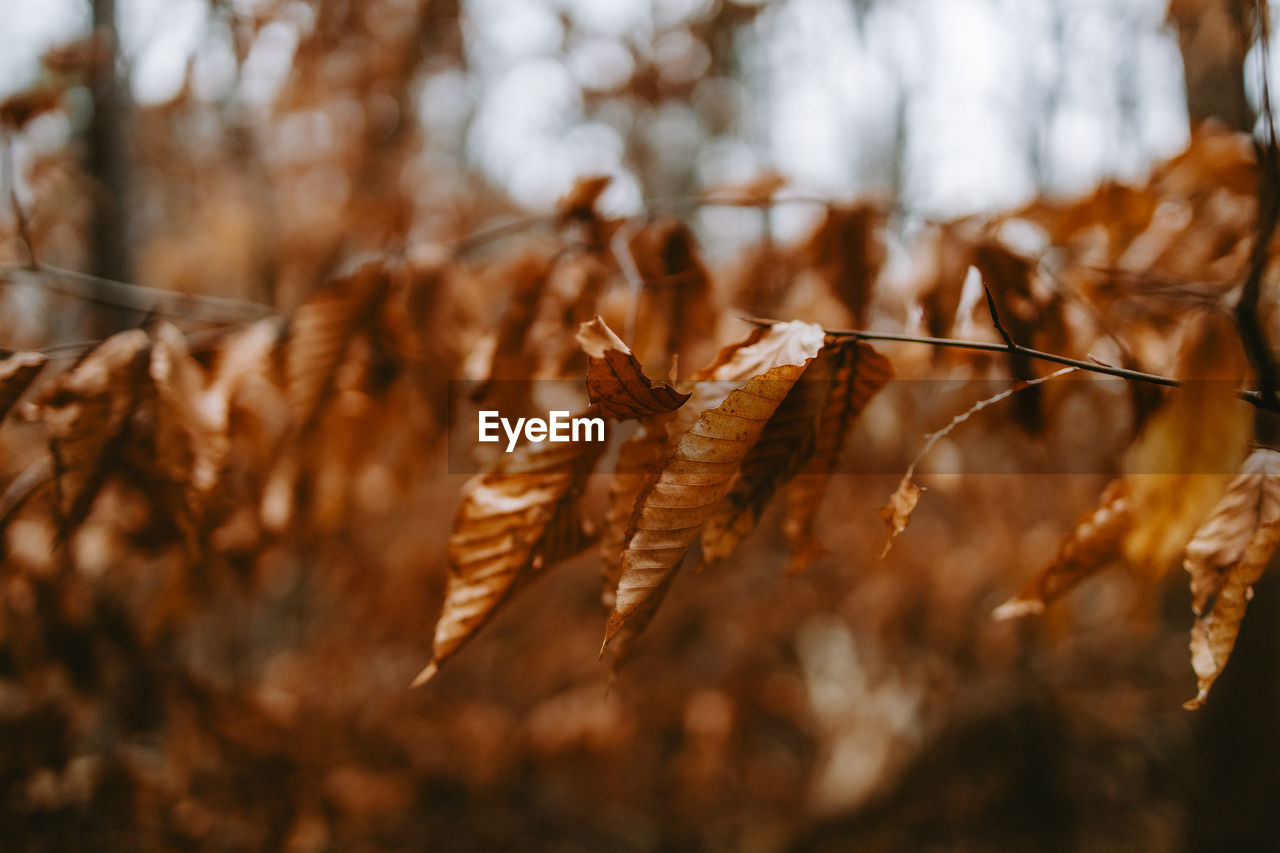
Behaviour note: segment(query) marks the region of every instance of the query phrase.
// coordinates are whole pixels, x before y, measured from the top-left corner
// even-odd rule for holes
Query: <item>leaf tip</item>
[[[436,662],[432,661],[414,678],[410,685],[410,689],[414,689],[423,686],[433,678],[438,671],[438,666]]]
[[[995,608],[991,615],[994,621],[1006,621],[1033,615],[1043,614],[1045,610],[1045,604],[1042,600],[1014,598]]]
[[[581,323],[574,337],[584,352],[591,358],[601,359],[605,357],[605,352],[609,350],[615,350],[630,354],[630,349],[608,326],[601,316],[597,314],[591,321]]]

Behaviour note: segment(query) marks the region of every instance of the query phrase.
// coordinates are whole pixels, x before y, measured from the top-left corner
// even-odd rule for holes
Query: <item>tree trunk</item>
[[[93,65],[89,82],[93,97],[93,115],[87,133],[87,168],[95,182],[92,225],[93,275],[118,281],[132,281],[127,227],[128,171],[126,149],[126,114],[129,102],[127,91],[117,70],[118,36],[115,21],[115,0],[93,0],[92,11],[96,38],[103,40],[107,46],[107,60]],[[137,319],[133,311],[103,302],[95,306],[92,323],[94,335],[104,336],[134,325]]]
[[[1215,119],[1236,130],[1251,132],[1257,117],[1246,96],[1244,84],[1244,64],[1252,39],[1254,18],[1253,4],[1245,0],[1170,0],[1168,19],[1177,29],[1185,73],[1186,98],[1190,123],[1193,129],[1205,120]]]

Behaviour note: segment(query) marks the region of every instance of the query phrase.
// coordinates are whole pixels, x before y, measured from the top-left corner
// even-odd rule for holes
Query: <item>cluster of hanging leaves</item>
[[[507,418],[533,414],[542,404],[531,378],[574,379],[576,415],[606,419],[611,442],[524,443],[467,482],[446,545],[448,573],[430,661],[414,683],[427,682],[532,581],[559,562],[596,545],[603,573],[603,647],[620,666],[658,611],[682,564],[717,567],[745,547],[775,502],[796,574],[824,555],[814,524],[858,418],[895,376],[973,364],[1015,384],[999,397],[976,405],[924,445],[924,451],[980,409],[1012,396],[1012,417],[1030,436],[1044,432],[1054,404],[1052,377],[1023,350],[983,356],[882,347],[826,329],[894,320],[939,334],[998,340],[1081,357],[1096,350],[1134,369],[1171,372],[1186,383],[1154,403],[1134,389],[1134,439],[1126,454],[1129,472],[1110,483],[1052,560],[997,616],[1036,613],[1108,564],[1125,563],[1153,581],[1184,555],[1196,602],[1191,655],[1202,701],[1229,657],[1251,589],[1276,546],[1275,450],[1248,451],[1251,411],[1236,398],[1248,367],[1225,311],[1246,268],[1253,210],[1250,153],[1236,136],[1208,132],[1140,188],[1105,186],[1083,200],[936,226],[916,253],[934,258],[892,294],[884,288],[885,218],[869,205],[830,208],[807,244],[769,250],[774,267],[790,271],[786,287],[751,273],[717,288],[685,223],[659,218],[626,232],[595,208],[605,181],[582,182],[559,205],[557,248],[467,265],[443,252],[367,264],[317,290],[293,314],[194,338],[165,323],[115,334],[49,377],[46,356],[19,352],[0,363],[0,412],[40,427],[47,451],[9,481],[2,523],[48,511],[58,543],[71,543],[106,501],[117,509],[111,535],[151,549],[175,546],[195,565],[214,553],[250,553],[303,530],[339,530],[370,503],[387,505],[407,479],[424,474],[416,447],[438,442],[468,404],[499,409]],[[893,537],[904,534],[922,495],[912,465],[882,513]],[[745,331],[732,305],[771,306],[786,317]],[[768,206],[782,184],[774,182],[729,203]],[[468,293],[506,296],[500,315],[487,319]],[[480,381],[466,401],[451,392],[447,379],[468,374]],[[961,296],[974,275],[988,293],[986,303]],[[1125,316],[1123,344],[1097,317]],[[588,500],[593,473],[608,475],[607,494]],[[738,337],[714,355],[709,340]],[[1029,230],[1052,255],[1026,245]]]
[[[1070,316],[1071,303],[1146,313],[1130,329],[1159,328],[1163,334],[1122,345],[1119,357],[1132,369],[1169,369],[1182,383],[1155,406],[1135,396],[1136,437],[1126,454],[1129,474],[1106,485],[1099,501],[1022,593],[996,611],[997,619],[1036,613],[1103,567],[1122,562],[1154,581],[1184,552],[1196,604],[1191,653],[1201,692],[1187,707],[1199,707],[1230,653],[1250,591],[1276,544],[1273,514],[1266,504],[1269,449],[1247,456],[1253,414],[1237,398],[1248,366],[1226,309],[1245,270],[1253,204],[1242,176],[1250,158],[1237,138],[1207,132],[1141,190],[1105,185],[1092,197],[1060,208],[1042,202],[1003,221],[953,224],[939,229],[939,253],[960,256],[938,267],[939,276],[970,270],[980,277],[1000,338],[1058,353],[1079,348],[1081,323]],[[750,536],[773,497],[785,492],[784,529],[793,548],[792,572],[801,570],[823,552],[812,533],[813,518],[853,420],[895,373],[887,358],[856,338],[827,336],[819,325],[782,321],[754,331],[678,387],[651,381],[627,345],[598,317],[576,335],[588,358],[586,385],[594,407],[612,420],[639,420],[638,428],[620,446],[600,537],[607,618],[604,639],[619,664],[656,613],[677,570],[696,545],[704,567],[723,562]],[[526,445],[522,461],[503,463],[466,489],[450,544],[450,581],[432,662],[417,681],[424,681],[559,549],[561,520],[582,492],[582,477],[600,454],[583,449],[553,453]],[[831,211],[811,242],[812,268],[859,326],[872,300],[878,257],[867,252],[877,223],[865,208]],[[1013,396],[1015,418],[1032,434],[1045,426],[1040,384],[1060,374],[1043,375],[1025,349],[1012,348],[1006,359],[1014,387],[958,416],[920,453],[982,408]],[[1006,244],[999,234],[1011,224],[1032,223],[1069,258],[1053,270]],[[1153,201],[1204,161],[1234,178],[1207,199],[1192,194],[1158,206]],[[912,479],[918,457],[881,513],[892,539],[905,531],[923,490]],[[1179,278],[1212,268],[1220,284],[1212,289]],[[933,281],[925,305],[945,289],[958,301],[959,281]],[[1187,246],[1188,235],[1218,231],[1214,245]],[[829,260],[836,244],[847,248],[846,264]],[[1099,326],[1085,345],[1115,336]],[[553,478],[517,485],[528,472]],[[1169,205],[1180,204],[1186,212],[1171,223]],[[934,316],[927,327],[945,333],[949,327]],[[555,456],[536,468],[533,458]]]

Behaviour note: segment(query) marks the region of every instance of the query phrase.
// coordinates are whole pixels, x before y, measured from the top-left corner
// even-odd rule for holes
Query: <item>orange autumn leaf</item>
[[[587,478],[605,446],[604,442],[526,443],[503,457],[491,472],[472,479],[465,488],[447,545],[449,573],[443,608],[436,625],[432,660],[413,682],[415,687],[432,679],[441,664],[457,652],[524,585],[553,564],[581,551],[593,541],[593,529],[580,518],[578,500]]]
[[[1131,489],[1128,479],[1113,480],[1105,489],[1096,508],[1082,518],[1062,545],[1056,558],[1037,575],[1017,596],[996,609],[993,616],[999,620],[1043,612],[1048,605],[1109,564],[1122,557],[1122,541],[1134,523]]]
[[[679,565],[730,486],[735,473],[781,403],[823,345],[823,331],[810,323],[778,323],[761,334],[752,334],[749,345],[722,353],[708,379],[731,383],[726,393],[716,381],[701,382],[694,399],[719,396],[723,399],[703,410],[695,423],[679,436],[674,450],[658,477],[638,500],[631,525],[635,528],[624,551],[614,611],[606,629],[606,645],[628,622],[637,633],[648,623]],[[728,377],[747,374],[735,387]]]

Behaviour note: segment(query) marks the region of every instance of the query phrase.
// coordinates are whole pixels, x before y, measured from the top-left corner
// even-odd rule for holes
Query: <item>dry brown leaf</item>
[[[812,361],[764,429],[759,441],[752,447],[726,497],[717,505],[702,534],[703,560],[707,565],[727,558],[755,528],[766,506],[777,490],[803,469],[821,446],[822,456],[819,465],[829,476],[853,420],[869,400],[891,378],[892,370],[887,361],[866,345],[828,337],[821,353]]]
[[[500,321],[487,379],[471,393],[475,402],[485,402],[510,417],[525,416],[531,409],[529,377],[536,375],[537,364],[528,344],[528,332],[536,319],[553,267],[551,259],[533,253],[520,257],[510,268],[502,271],[505,278],[511,280],[511,295]]]
[[[628,249],[643,283],[643,290],[637,312],[636,332],[632,342],[642,364],[664,363],[674,352],[685,364],[701,364],[709,353],[720,312],[708,272],[700,257],[695,236],[687,225],[672,217],[653,222],[640,230],[629,240]]]
[[[134,329],[110,337],[90,352],[72,369],[58,377],[39,399],[41,418],[45,426],[54,463],[56,499],[64,535],[79,524],[87,514],[109,467],[111,446],[122,434],[141,392],[140,388],[149,342],[145,331]]]
[[[726,494],[736,471],[789,391],[824,344],[822,329],[812,324],[793,322],[775,324],[762,335],[752,335],[753,344],[734,350],[727,360],[718,360],[710,379],[723,379],[736,373],[751,378],[725,393],[710,382],[700,383],[694,394],[721,394],[722,401],[703,410],[694,425],[681,435],[663,470],[638,501],[631,525],[634,529],[624,552],[615,606],[606,631],[606,645],[627,622],[636,633],[646,625],[678,566],[722,497]]]
[[[309,429],[315,421],[324,399],[332,392],[333,383],[354,336],[375,321],[380,301],[387,288],[388,276],[380,263],[368,263],[350,275],[331,282],[304,303],[294,314],[284,352],[284,364],[287,395],[295,426],[299,432]]]
[[[1170,390],[1166,403],[1149,421],[1131,450],[1128,465],[1132,490],[1135,524],[1124,540],[1124,554],[1133,567],[1159,577],[1171,566],[1197,528],[1218,501],[1247,453],[1254,414],[1236,398],[1240,380],[1247,368],[1232,318],[1219,314],[1207,314],[1190,334],[1180,355],[1179,377],[1186,380],[1184,386]]]
[[[563,222],[572,219],[591,219],[597,216],[595,208],[599,198],[608,187],[613,179],[608,175],[592,175],[579,178],[565,195],[558,199],[556,206],[557,214]]]
[[[27,390],[41,371],[47,360],[43,354],[32,352],[17,352],[0,361],[0,423]]]
[[[900,481],[895,491],[890,497],[887,504],[878,510],[878,515],[885,523],[887,530],[886,541],[877,559],[883,559],[888,553],[895,538],[904,531],[917,504],[923,489],[912,482],[911,475],[907,474]]]
[[[702,531],[702,557],[704,565],[710,565],[728,558],[743,540],[753,532],[765,507],[780,486],[794,476],[812,454],[819,419],[831,377],[830,364],[820,353],[808,366],[767,422],[759,438],[743,459],[740,470],[724,498],[715,506]]]
[[[614,607],[623,551],[628,541],[633,510],[640,496],[651,481],[657,477],[668,456],[667,418],[659,417],[641,422],[636,432],[621,444],[609,488],[608,501],[601,538],[602,602],[611,613]]]
[[[1235,643],[1248,601],[1252,596],[1252,587],[1260,578],[1280,539],[1280,451],[1258,448],[1249,457],[1223,497],[1187,546],[1184,566],[1189,574],[1196,621],[1191,634],[1191,661],[1198,680],[1198,695],[1184,706],[1196,709],[1205,703],[1210,688],[1226,664]]]
[[[825,353],[833,362],[833,375],[818,424],[813,454],[798,475],[786,486],[787,512],[782,528],[792,550],[792,557],[787,570],[788,574],[800,573],[820,557],[825,551],[814,535],[813,527],[823,497],[853,423],[873,397],[894,377],[892,364],[868,344],[844,340],[838,348],[829,341]]]
[[[0,101],[0,123],[10,128],[19,130],[36,117],[59,108],[62,102],[63,91],[48,85],[39,85],[28,90],[16,93]]]
[[[620,221],[601,215],[598,206],[600,197],[608,187],[612,179],[607,175],[593,175],[579,178],[570,190],[557,203],[557,215],[560,226],[580,225],[588,248],[595,252],[603,251],[618,228]]]
[[[1134,523],[1130,482],[1123,478],[1112,481],[1104,490],[1097,507],[1078,521],[1076,526],[1061,546],[1057,557],[1046,567],[1014,598],[998,607],[993,614],[994,619],[1002,620],[1043,612],[1046,607],[1083,581],[1122,556],[1122,541]]]
[[[885,223],[885,214],[870,204],[829,207],[822,225],[814,233],[807,247],[810,265],[821,275],[835,295],[850,310],[855,328],[862,328],[865,324],[874,284],[885,261],[887,253],[881,233]]]
[[[232,339],[227,348],[229,354],[220,361],[218,374],[212,378],[188,353],[186,339],[177,328],[165,322],[154,331],[149,370],[155,393],[154,447],[156,467],[163,478],[180,489],[181,515],[188,533],[203,515],[207,498],[214,492],[231,450],[229,427],[230,398],[244,372],[254,368],[244,362],[248,356],[256,356],[264,365],[270,354],[269,344],[274,341],[274,330],[269,324],[254,324],[263,331]]]
[[[592,530],[579,518],[577,502],[586,479],[605,446],[605,442],[541,443],[522,444],[514,453],[504,456],[492,472],[472,479],[466,486],[447,546],[449,571],[443,608],[435,630],[432,662],[413,681],[415,687],[432,679],[440,664],[458,651],[519,588],[552,564],[578,552],[592,542]]]
[[[685,403],[691,395],[678,392],[668,384],[654,382],[645,375],[640,364],[631,351],[597,315],[591,322],[582,324],[577,333],[577,340],[589,358],[587,378],[588,395],[592,403],[598,405],[604,416],[620,420],[649,418],[675,410]]]

